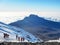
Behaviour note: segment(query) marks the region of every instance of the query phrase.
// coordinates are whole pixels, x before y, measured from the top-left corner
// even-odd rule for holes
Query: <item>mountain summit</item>
[[[33,14],[32,13],[29,17],[25,17],[23,20],[19,20],[8,25],[10,25],[15,26],[23,29],[31,33],[36,36],[45,40],[56,39],[58,39],[60,36],[60,22],[56,22],[48,20],[45,19]]]

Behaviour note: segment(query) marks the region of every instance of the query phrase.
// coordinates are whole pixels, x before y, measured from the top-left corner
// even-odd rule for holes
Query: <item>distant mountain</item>
[[[32,13],[29,17],[25,17],[23,20],[19,20],[8,25],[10,25],[15,26],[23,29],[27,31],[40,38],[46,40],[54,39],[58,39],[60,36],[60,22],[55,22],[48,20],[45,19],[33,14]]]

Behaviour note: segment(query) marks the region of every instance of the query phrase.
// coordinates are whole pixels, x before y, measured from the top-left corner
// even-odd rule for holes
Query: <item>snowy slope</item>
[[[17,42],[19,40],[16,40],[16,34],[12,33],[11,34],[8,30],[7,32],[6,29],[1,29],[1,26],[0,29],[0,42],[15,42],[16,41]],[[9,38],[4,38],[4,35],[3,34],[5,33],[9,35]]]
[[[33,35],[32,34],[27,32],[28,31],[25,31],[22,29],[15,27],[5,24],[0,22],[0,29],[1,29],[6,32],[11,34],[15,34],[16,36],[16,33],[19,37],[23,37],[30,42],[40,42],[38,41],[42,42],[43,40],[37,38]]]
[[[58,40],[49,40],[45,42],[60,42],[60,39],[56,39]]]
[[[5,42],[10,42],[10,41],[16,40],[17,41],[16,39],[16,36],[14,34],[9,33],[7,31],[4,31],[4,30],[0,29],[0,42],[4,42],[5,41]],[[4,38],[4,36],[3,33],[9,34],[9,38]],[[13,35],[14,35],[14,36]],[[12,37],[13,36],[13,37]]]

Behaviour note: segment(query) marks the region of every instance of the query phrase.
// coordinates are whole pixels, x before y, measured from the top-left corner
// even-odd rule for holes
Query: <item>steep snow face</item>
[[[22,29],[16,27],[10,26],[0,22],[0,29],[1,29],[6,32],[10,34],[11,34],[15,35],[13,34],[20,36],[18,37],[23,37],[30,42],[38,42],[41,41],[40,42],[44,41],[40,39],[40,40],[33,35],[32,34],[27,32],[28,31],[25,31]]]

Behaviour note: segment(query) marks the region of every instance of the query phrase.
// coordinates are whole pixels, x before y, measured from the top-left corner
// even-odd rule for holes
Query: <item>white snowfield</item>
[[[60,42],[60,39],[56,39],[58,40],[49,40],[45,42]]]
[[[14,42],[21,42],[16,40],[16,35],[18,35],[18,37],[24,37],[25,38],[24,42],[34,42],[32,43],[37,42],[43,42],[43,40],[35,37],[35,36],[28,32],[24,30],[17,27],[12,26],[5,24],[1,22],[0,23],[0,34],[1,32],[0,37],[0,41],[3,42],[1,41],[11,42],[9,41]],[[3,34],[1,33],[5,33],[9,34],[10,38],[9,36],[9,39],[4,39],[2,38]]]
[[[10,33],[1,29],[0,30],[0,43],[3,42],[29,42],[26,40],[22,41],[18,41],[16,38],[16,34],[12,33]],[[4,38],[4,34],[3,36],[4,33],[9,34],[9,38]]]

